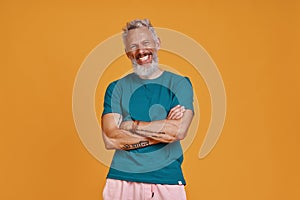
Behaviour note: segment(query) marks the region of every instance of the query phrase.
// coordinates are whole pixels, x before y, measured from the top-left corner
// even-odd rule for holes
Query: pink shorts
[[[103,192],[103,200],[186,200],[186,195],[184,185],[171,185],[153,184],[133,182],[123,181],[124,180],[107,179]]]

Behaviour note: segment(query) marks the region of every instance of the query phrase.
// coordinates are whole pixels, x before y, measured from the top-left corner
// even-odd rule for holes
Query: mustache
[[[131,59],[138,59],[145,56],[149,55],[153,55],[154,49],[150,48],[146,48],[148,49],[139,49],[132,51],[126,52],[126,55]]]

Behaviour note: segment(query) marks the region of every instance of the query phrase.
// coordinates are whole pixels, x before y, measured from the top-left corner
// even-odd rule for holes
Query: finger
[[[174,107],[169,111],[172,112],[173,112],[177,110],[179,110],[183,107],[180,105],[178,105]]]
[[[168,117],[175,111],[180,108],[180,105],[178,105],[174,107],[169,111]]]
[[[182,111],[178,109],[176,110],[175,110],[171,113],[170,114],[168,118],[171,119],[173,119],[175,115],[176,116],[178,114],[182,113]]]
[[[183,114],[186,110],[184,106],[181,107],[181,111]]]
[[[182,117],[184,112],[185,112],[185,110],[184,106],[181,107],[175,110],[171,113],[170,114],[168,117],[168,119],[178,119]]]
[[[170,110],[169,115],[168,113],[168,118],[172,118],[174,115],[175,114],[179,112],[184,112],[185,110],[184,106],[176,105],[178,106],[176,106]]]
[[[177,109],[178,108],[182,106],[179,105],[177,105],[171,109],[170,112]]]
[[[176,113],[178,114],[174,115],[172,119],[176,119],[177,120],[182,118],[184,114],[183,112],[179,112],[181,113]]]
[[[178,113],[171,118],[177,120],[182,118],[184,114],[185,113],[182,112]]]

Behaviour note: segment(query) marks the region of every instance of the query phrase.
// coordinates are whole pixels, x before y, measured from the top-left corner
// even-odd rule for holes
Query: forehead
[[[129,30],[126,38],[127,44],[135,43],[140,41],[147,40],[153,40],[153,37],[150,31],[147,27],[142,27],[138,28]]]

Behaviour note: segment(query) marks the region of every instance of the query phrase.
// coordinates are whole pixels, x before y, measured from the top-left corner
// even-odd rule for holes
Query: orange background
[[[199,161],[198,154],[209,119],[209,109],[205,107],[205,103],[209,104],[209,98],[203,86],[203,100],[198,99],[202,105],[204,114],[197,137],[191,146],[185,153],[184,171],[188,184],[186,188],[189,199],[224,200],[265,200],[300,199],[300,171],[299,141],[300,85],[299,53],[300,17],[299,1],[294,0],[240,1],[236,0],[218,1],[207,0],[171,1],[95,1],[64,0],[40,1],[35,0],[21,1],[12,0],[0,2],[1,38],[1,87],[0,198],[4,200],[19,199],[28,200],[47,199],[100,200],[106,174],[108,169],[87,152],[79,138],[74,125],[72,114],[72,91],[77,71],[84,59],[94,47],[112,35],[120,32],[125,22],[134,18],[150,18],[154,26],[169,28],[182,32],[194,39],[206,49],[215,61],[223,78],[227,94],[227,117],[221,137],[213,151],[205,158]],[[162,54],[165,63],[172,64],[172,56]],[[201,84],[197,90],[201,95]]]

